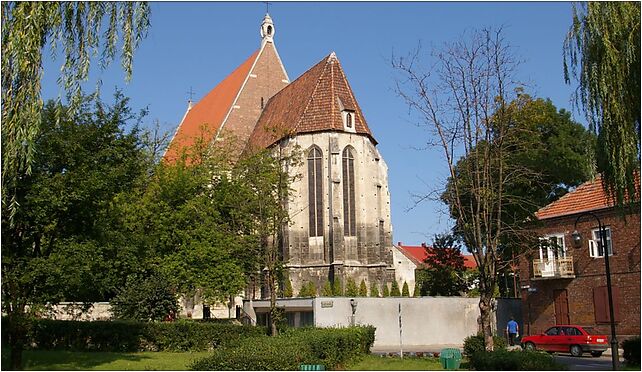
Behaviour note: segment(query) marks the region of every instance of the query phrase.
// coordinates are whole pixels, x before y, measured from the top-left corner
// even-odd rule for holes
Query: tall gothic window
[[[323,180],[322,161],[322,151],[317,147],[313,147],[309,150],[307,160],[308,176],[309,228],[309,236],[312,237],[323,236],[323,201],[322,184]]]
[[[356,236],[356,219],[355,196],[355,183],[354,160],[353,151],[351,147],[346,147],[343,152],[343,161],[342,165],[343,175],[343,200],[344,222],[344,236]]]

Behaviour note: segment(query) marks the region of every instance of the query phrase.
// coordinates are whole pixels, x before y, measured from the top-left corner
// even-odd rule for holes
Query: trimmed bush
[[[567,370],[566,366],[556,362],[552,356],[545,352],[533,351],[535,352],[518,350],[516,351],[498,350],[491,352],[482,351],[474,353],[469,359],[470,367],[475,370],[492,371],[540,370]]]
[[[464,344],[463,348],[465,356],[471,356],[475,353],[485,351],[485,345],[484,338],[482,334],[478,334],[478,335],[466,337],[464,340]],[[502,350],[506,349],[507,343],[505,339],[501,337],[497,336],[493,336],[494,348],[496,350]]]
[[[404,297],[410,297],[409,287],[406,281],[404,281],[402,288],[401,296],[402,295]]]
[[[382,293],[382,297],[390,297],[390,293],[387,282],[386,284],[385,282],[383,285]]]
[[[377,283],[373,281],[371,284],[370,289],[370,297],[379,297],[379,292]]]
[[[393,280],[392,283],[390,291],[390,297],[399,297],[401,296],[401,292],[400,291],[399,286],[396,280]]]
[[[333,283],[332,284],[333,291],[333,295],[338,297],[342,297],[344,292],[343,293],[343,289],[341,281],[339,279],[335,279]]]
[[[331,297],[333,296],[333,292],[332,287],[329,281],[326,280],[323,286],[321,294],[324,297]]]
[[[25,345],[34,349],[47,350],[126,352],[149,351],[198,351],[211,350],[221,346],[233,345],[244,338],[265,335],[267,330],[263,327],[243,326],[214,322],[199,322],[187,320],[172,322],[98,321],[70,321],[43,319],[36,319],[32,321]]]
[[[368,295],[368,291],[367,286],[365,280],[362,279],[359,289],[359,296],[362,297],[367,297]]]
[[[640,366],[641,350],[641,340],[639,336],[633,338],[622,341],[623,355],[627,365],[634,366]]]
[[[259,337],[245,339],[234,347],[215,350],[212,355],[196,361],[188,367],[193,370],[298,370],[301,364],[322,364],[329,370],[343,365],[352,358],[368,353],[374,341],[375,327],[352,327],[336,329],[326,328],[291,329],[276,337]]]
[[[353,278],[348,278],[347,282],[346,283],[345,296],[348,297],[354,297],[358,296],[359,291],[357,286],[356,283]]]

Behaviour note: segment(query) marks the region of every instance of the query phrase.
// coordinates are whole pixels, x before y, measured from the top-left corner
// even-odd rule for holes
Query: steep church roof
[[[297,134],[325,131],[345,131],[341,111],[348,110],[354,112],[354,133],[368,135],[375,144],[376,143],[346,78],[345,74],[334,52],[326,57],[272,97],[267,104],[248,143],[248,149],[266,148],[283,138]]]
[[[261,27],[262,44],[260,49],[256,51],[196,104],[192,108],[191,104],[176,131],[164,156],[164,161],[171,162],[177,160],[183,150],[191,147],[199,141],[206,145],[225,139],[229,145],[227,150],[236,153],[231,156],[239,155],[253,131],[265,101],[289,83],[289,79],[274,45],[273,38],[275,32],[274,25],[270,17],[266,14]],[[237,140],[240,144],[231,144]]]

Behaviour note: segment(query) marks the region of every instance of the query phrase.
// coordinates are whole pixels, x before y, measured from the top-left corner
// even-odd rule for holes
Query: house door
[[[564,289],[560,290],[555,290],[554,292],[555,310],[555,314],[556,324],[568,324],[570,323],[568,307],[567,290]]]

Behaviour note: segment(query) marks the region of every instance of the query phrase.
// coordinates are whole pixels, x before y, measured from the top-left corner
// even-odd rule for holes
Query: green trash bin
[[[440,355],[440,360],[442,367],[447,370],[455,370],[459,369],[462,357],[460,350],[456,348],[447,348],[441,350]]]
[[[324,365],[320,364],[301,364],[300,367],[300,371],[325,371],[325,369]]]

